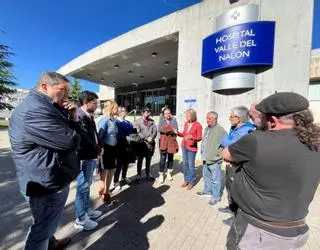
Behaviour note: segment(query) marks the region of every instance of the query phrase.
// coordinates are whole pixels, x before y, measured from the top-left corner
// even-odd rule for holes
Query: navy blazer
[[[80,141],[80,137],[76,131],[80,129],[80,124],[69,121],[67,112],[55,105],[49,97],[35,90],[31,90],[29,94],[14,111],[10,120],[9,130],[9,134],[12,151],[12,157],[14,161],[19,182],[22,194],[29,196],[39,196],[58,191],[67,185],[79,174],[80,168],[80,162],[78,158],[78,152]]]

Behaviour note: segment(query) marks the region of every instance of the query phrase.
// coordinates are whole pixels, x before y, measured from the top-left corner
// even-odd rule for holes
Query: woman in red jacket
[[[182,147],[183,162],[184,168],[184,181],[181,186],[182,188],[186,187],[188,191],[191,190],[195,184],[196,179],[195,160],[196,155],[197,151],[197,146],[198,142],[202,140],[202,128],[201,123],[197,122],[197,118],[196,111],[192,109],[189,109],[185,112],[186,116],[186,121],[184,125],[184,129],[182,133],[178,132],[178,136],[183,137],[181,148]]]

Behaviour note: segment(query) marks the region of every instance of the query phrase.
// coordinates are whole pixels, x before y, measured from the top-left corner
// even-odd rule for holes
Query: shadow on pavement
[[[32,222],[31,214],[30,212],[28,203],[24,199],[20,193],[14,165],[10,155],[10,148],[2,148],[0,151],[0,164],[1,168],[0,183],[1,192],[0,193],[0,199],[1,203],[0,210],[0,219],[1,223],[0,232],[0,249],[22,249],[26,234],[29,226]]]
[[[74,244],[69,247],[69,249],[79,249],[79,247],[89,249],[149,249],[150,245],[147,236],[148,232],[159,227],[164,221],[164,216],[160,214],[155,215],[148,219],[144,217],[154,208],[162,206],[165,202],[164,198],[161,196],[170,188],[168,185],[164,185],[157,187],[153,187],[152,182],[142,181],[138,184],[132,184],[126,189],[121,191],[118,195],[114,196],[115,201],[110,206],[103,205],[98,208],[105,214],[98,220],[99,224],[98,228],[94,231],[101,230],[101,236],[88,247],[89,237],[94,232],[80,232],[71,237]]]
[[[166,202],[162,196],[171,187],[165,184],[159,186],[156,184],[142,180],[139,184],[132,183],[115,196],[116,202],[110,206],[103,205],[98,208],[104,212],[99,222],[98,233],[102,235],[94,241],[88,239],[93,232],[77,232],[72,237],[73,243],[69,249],[79,249],[79,244],[82,248],[95,249],[127,249],[129,248],[148,249],[150,245],[147,235],[148,232],[159,227],[165,220],[164,216],[160,214],[156,214],[148,219],[144,218],[152,209],[163,205]],[[0,210],[0,219],[1,223],[0,232],[0,250],[5,249],[22,249],[28,229],[32,222],[32,218],[28,204],[24,199],[20,193],[14,165],[10,155],[10,148],[4,148],[0,150],[0,163],[1,167],[0,184],[1,189],[0,196],[1,203]],[[62,219],[62,226],[74,221],[74,203],[73,201],[65,207]],[[175,159],[174,163],[173,176],[183,171],[183,163]],[[159,165],[156,163],[151,166],[151,170],[154,177],[158,177],[158,171]],[[202,165],[197,168],[197,184],[202,175]],[[132,172],[137,172],[135,163],[132,167]],[[153,162],[158,162],[156,156]],[[70,191],[76,187],[73,185]],[[146,176],[143,171],[142,176]],[[130,178],[134,180],[135,176]]]

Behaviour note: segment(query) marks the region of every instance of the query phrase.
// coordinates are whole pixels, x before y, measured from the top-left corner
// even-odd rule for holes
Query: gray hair
[[[214,111],[209,111],[207,114],[207,115],[211,115],[215,116],[218,121],[218,113]]]
[[[48,72],[46,71],[41,74],[37,84],[37,88],[39,88],[40,87],[42,83],[46,83],[50,85],[56,85],[60,83],[62,81],[69,82],[69,80],[64,76],[56,72]]]
[[[237,106],[239,107],[235,107],[230,111],[235,114],[234,115],[238,117],[241,122],[244,123],[248,122],[250,118],[249,115],[249,111],[247,107],[243,106]]]

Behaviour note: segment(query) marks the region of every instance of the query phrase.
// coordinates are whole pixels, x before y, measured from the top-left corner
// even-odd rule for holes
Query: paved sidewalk
[[[226,206],[226,198],[216,207],[211,207],[207,205],[209,198],[197,197],[196,192],[202,189],[202,179],[193,190],[189,191],[179,188],[183,178],[181,171],[181,164],[176,159],[175,163],[174,180],[161,185],[144,181],[139,184],[133,184],[125,187],[119,192],[115,192],[116,203],[108,206],[101,204],[97,195],[97,181],[93,186],[91,195],[94,205],[103,211],[103,216],[98,219],[99,227],[93,232],[82,232],[73,228],[74,214],[75,183],[72,183],[69,196],[61,223],[62,226],[56,235],[58,237],[72,236],[72,243],[68,249],[182,249],[225,249],[225,243],[228,227],[223,224],[222,220],[228,218],[228,215],[222,214],[217,211],[217,207]],[[22,249],[26,233],[31,222],[31,218],[28,206],[19,193],[13,164],[9,156],[6,132],[0,131],[0,188],[0,220],[1,224],[0,231],[0,249]],[[310,208],[310,213],[308,217],[308,223],[311,229],[308,243],[303,249],[320,249],[320,192],[318,191]],[[157,157],[154,158],[153,172],[157,176]],[[129,176],[134,177],[135,173],[135,165],[129,169]]]

